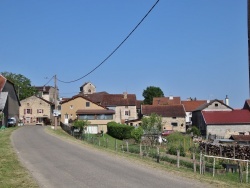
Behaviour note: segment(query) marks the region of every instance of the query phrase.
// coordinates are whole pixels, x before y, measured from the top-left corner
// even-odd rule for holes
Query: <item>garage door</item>
[[[98,132],[98,126],[96,125],[91,125],[87,127],[87,132],[91,134],[97,134]]]

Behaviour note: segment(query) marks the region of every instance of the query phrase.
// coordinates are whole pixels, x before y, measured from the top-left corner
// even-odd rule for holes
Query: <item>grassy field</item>
[[[19,127],[15,127],[17,128],[7,128],[3,130],[0,130],[0,187],[3,188],[28,188],[26,187],[33,188],[38,187],[38,186],[34,179],[33,180],[31,176],[28,171],[28,170],[25,169],[18,160],[18,158],[12,147],[10,137],[11,133]]]
[[[64,138],[71,141],[76,142],[85,146],[106,151],[113,155],[113,154],[118,155],[134,162],[140,163],[143,165],[147,165],[152,166],[156,168],[176,174],[180,176],[191,178],[199,181],[208,183],[215,187],[235,187],[248,188],[250,187],[250,183],[239,183],[239,173],[226,173],[218,175],[212,178],[212,173],[205,173],[204,175],[200,175],[199,172],[195,173],[194,174],[193,169],[184,167],[176,168],[176,164],[172,164],[161,160],[159,164],[155,161],[157,160],[150,157],[142,157],[137,154],[133,154],[126,152],[126,148],[122,153],[121,146],[122,144],[123,146],[125,142],[120,140],[115,139],[106,134],[102,137],[94,135],[86,135],[89,137],[84,141],[76,139],[63,131],[62,129],[58,128],[57,130],[47,129],[47,131],[51,133]],[[119,149],[115,150],[115,143],[117,143],[118,148]],[[250,177],[249,180],[250,182]]]

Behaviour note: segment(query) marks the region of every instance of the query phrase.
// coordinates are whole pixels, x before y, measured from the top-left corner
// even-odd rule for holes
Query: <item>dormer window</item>
[[[90,107],[90,102],[86,102],[86,107]]]

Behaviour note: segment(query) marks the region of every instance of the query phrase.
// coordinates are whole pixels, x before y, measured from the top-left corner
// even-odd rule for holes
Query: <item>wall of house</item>
[[[201,111],[232,111],[232,109],[228,108],[226,105],[219,102],[215,102],[217,101],[214,102],[206,108]]]
[[[176,131],[183,132],[183,133],[186,132],[186,122],[185,117],[178,117],[174,118],[170,117],[162,117],[163,129],[164,130],[172,130]],[[175,124],[178,126],[173,126],[173,124]]]
[[[203,117],[201,111],[196,111],[192,113],[192,126],[196,126],[200,131],[202,136],[205,136],[206,134],[206,125],[203,119]]]
[[[29,97],[21,101],[21,105],[19,109],[19,118],[24,121],[24,124],[35,124],[37,123],[36,119],[39,118],[47,118],[52,120],[53,119],[51,105],[43,100],[34,96]],[[26,109],[32,109],[32,113],[30,114],[27,113]],[[39,112],[38,110],[43,110]]]
[[[208,125],[207,128],[207,137],[210,134],[215,135],[226,138],[228,138],[232,135],[230,134],[236,134],[236,135],[240,133],[240,132],[244,133],[245,132],[250,132],[250,125]]]
[[[65,122],[65,114],[67,114],[69,115],[69,119],[75,120],[77,118],[76,113],[76,111],[81,109],[92,110],[104,109],[104,108],[83,98],[82,97],[78,97],[73,100],[71,100],[62,104],[61,105],[61,120],[64,124]],[[90,104],[90,106],[88,107],[86,106],[86,102],[89,102]]]
[[[127,120],[131,120],[139,118],[138,117],[137,113],[136,106],[118,106],[114,107],[110,107],[109,109],[111,109],[115,110],[115,114],[114,121],[118,123],[124,123],[126,119]],[[129,112],[129,115],[126,115],[125,111]]]

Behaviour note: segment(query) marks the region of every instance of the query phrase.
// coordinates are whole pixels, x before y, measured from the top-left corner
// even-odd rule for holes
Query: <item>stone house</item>
[[[31,96],[21,101],[21,105],[19,109],[19,111],[20,119],[24,121],[22,122],[25,124],[35,125],[33,124],[42,125],[50,125],[53,120],[53,114],[54,105],[53,103],[42,98],[37,96]]]
[[[184,106],[180,104],[176,104],[178,105],[142,105],[141,112],[143,116],[143,117],[147,117],[154,113],[162,117],[162,130],[170,130],[177,131],[185,133],[186,131],[185,117],[185,113]]]
[[[0,75],[0,113],[3,114],[3,118],[1,123],[0,126],[4,125],[7,126],[7,122],[8,118],[15,117],[18,123],[19,117],[19,106],[21,105],[16,91],[13,83],[5,78],[4,76]]]
[[[192,125],[197,127],[200,131],[202,136],[207,136],[208,134],[206,123],[204,120],[203,112],[230,112],[234,109],[224,103],[223,101],[216,99],[214,100],[213,100],[208,103],[206,103],[200,106],[192,112]]]
[[[102,131],[105,133],[107,132],[107,123],[111,121],[114,121],[114,117],[115,111],[107,108],[103,106],[92,101],[83,94],[78,94],[69,99],[65,100],[61,102],[61,122],[65,124],[69,124],[75,120],[78,119],[82,120],[86,120],[90,122],[90,124],[87,128],[87,132],[92,134],[96,134]]]

